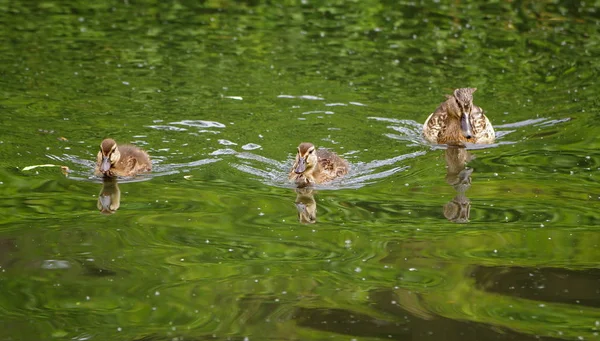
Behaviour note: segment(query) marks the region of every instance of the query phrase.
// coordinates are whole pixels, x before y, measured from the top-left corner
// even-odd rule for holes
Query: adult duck
[[[478,89],[474,88],[461,88],[454,90],[453,95],[447,95],[447,100],[440,105],[426,120],[423,127],[423,134],[425,139],[431,143],[461,145],[465,142],[481,144],[486,144],[493,143],[495,139],[495,133],[491,123],[484,114],[483,109],[473,104],[473,93]]]

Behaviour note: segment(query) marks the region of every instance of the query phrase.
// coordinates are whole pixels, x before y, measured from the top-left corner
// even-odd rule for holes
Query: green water
[[[0,340],[594,340],[600,332],[600,223],[599,148],[600,1],[534,1],[328,1],[120,1],[0,1]],[[426,144],[420,136],[421,124],[455,87],[477,87],[474,104],[483,107],[499,134],[496,145],[470,149],[466,166],[452,151]],[[150,175],[118,181],[119,204],[114,214],[100,214],[97,204],[103,181],[93,176],[94,160],[101,140],[107,136],[145,148],[153,158],[154,170]],[[312,192],[297,193],[286,179],[298,143],[308,141],[342,154],[352,164],[349,176]],[[298,204],[316,206],[316,224],[302,224],[298,219]],[[23,168],[43,164],[69,167],[71,172],[64,176],[58,167]]]

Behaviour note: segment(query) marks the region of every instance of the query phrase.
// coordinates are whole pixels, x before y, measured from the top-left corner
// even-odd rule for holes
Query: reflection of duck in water
[[[298,220],[302,223],[307,224],[316,222],[317,205],[313,194],[313,190],[308,188],[298,188],[295,190],[297,194],[296,198],[295,203],[298,213]]]
[[[349,166],[346,161],[331,151],[323,149],[316,150],[313,144],[305,142],[298,145],[298,152],[293,167],[289,174],[289,179],[294,181],[300,188],[312,184],[318,184],[330,181],[334,179],[342,176],[348,173]]]
[[[447,100],[440,105],[427,119],[423,127],[423,134],[425,139],[431,143],[444,144],[461,144],[464,142],[486,144],[494,142],[495,136],[494,130],[489,120],[484,114],[483,109],[473,104],[473,93],[478,89],[474,88],[461,88],[454,90],[453,95],[447,95]]]
[[[118,186],[116,178],[104,178],[103,182],[103,186],[99,194],[97,204],[97,208],[104,214],[112,214],[116,212],[120,206],[120,190]]]
[[[450,221],[458,223],[465,223],[469,222],[470,215],[471,203],[468,197],[463,192],[457,194],[454,198],[443,206],[443,212],[445,217]]]
[[[448,220],[459,223],[465,223],[469,221],[471,204],[470,200],[466,197],[465,193],[471,186],[471,176],[473,172],[473,168],[466,168],[466,163],[475,158],[464,147],[449,146],[445,151],[445,156],[447,168],[446,181],[451,186],[457,191],[457,195],[449,202],[444,205],[444,215]]]
[[[446,182],[450,185],[454,187],[456,191],[466,191],[471,185],[471,173],[474,171],[470,168],[466,168],[466,164],[475,158],[466,148],[453,146],[449,146],[445,151],[445,158],[447,170],[446,177]]]
[[[99,152],[97,156],[97,162],[95,170],[95,175],[104,175],[105,177],[122,176],[133,176],[139,173],[150,171],[152,167],[151,162],[147,153],[139,148],[132,145],[122,145],[118,147],[116,143],[113,139],[108,138],[102,141]]]

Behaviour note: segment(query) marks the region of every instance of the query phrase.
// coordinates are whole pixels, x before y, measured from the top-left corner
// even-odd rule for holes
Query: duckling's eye
[[[313,150],[311,150],[310,149],[309,154],[312,154],[314,152],[314,148]]]

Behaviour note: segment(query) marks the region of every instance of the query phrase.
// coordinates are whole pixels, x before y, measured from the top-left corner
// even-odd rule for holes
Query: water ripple
[[[423,124],[412,120],[400,119],[381,117],[367,117],[375,121],[394,123],[386,127],[398,133],[383,133],[386,137],[397,140],[410,142],[409,146],[428,146],[434,149],[445,149],[446,145],[432,145],[424,139],[422,134]],[[496,142],[491,144],[477,144],[465,143],[467,149],[481,149],[494,148],[503,145],[509,145],[517,143],[513,141],[501,141],[508,135],[517,132],[519,129],[503,130],[500,129],[521,128],[532,126],[548,127],[571,120],[567,119],[551,120],[547,118],[535,118],[511,123],[495,125],[496,135]]]
[[[322,189],[340,189],[351,188],[356,189],[372,183],[376,180],[385,178],[409,168],[409,166],[395,166],[397,163],[424,155],[424,150],[411,153],[405,154],[382,160],[375,160],[367,163],[359,162],[351,164],[349,172],[346,176],[334,180],[326,184],[316,185],[315,188]],[[287,188],[291,188],[295,186],[288,180],[288,174],[293,162],[291,159],[285,162],[281,162],[250,153],[235,154],[238,158],[246,160],[246,162],[240,163],[232,163],[233,167],[243,172],[256,176],[264,183],[278,187]],[[253,163],[258,163],[258,166],[253,166]],[[357,152],[349,152],[354,155]],[[391,166],[393,168],[384,169]]]
[[[148,126],[145,127],[147,127],[159,130],[174,131],[187,131],[187,129],[185,128],[177,127],[166,125],[152,125]]]
[[[212,128],[210,127],[219,128],[226,128],[225,124],[220,123],[215,121],[197,120],[182,120],[184,121],[170,122],[170,124],[182,125],[190,127],[201,128]]]
[[[281,94],[283,95],[278,95],[277,98],[287,98],[292,99],[297,98],[297,99],[316,100],[324,100],[324,98],[316,96],[310,95],[302,95],[298,96],[290,95],[285,95]]]
[[[249,143],[242,146],[243,151],[244,150],[253,150],[261,148],[261,145],[256,144],[252,143]]]

